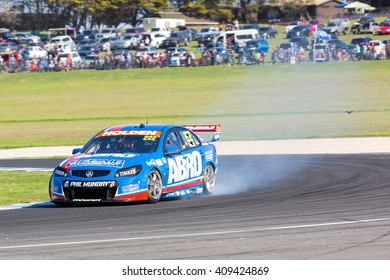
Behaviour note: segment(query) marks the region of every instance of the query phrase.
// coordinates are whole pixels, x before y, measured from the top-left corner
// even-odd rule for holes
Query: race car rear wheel
[[[148,200],[149,202],[154,203],[158,202],[160,200],[162,193],[162,179],[160,174],[156,169],[152,169],[154,170],[151,170],[148,176],[147,186]]]
[[[215,184],[216,178],[215,170],[212,164],[210,163],[208,163],[205,168],[204,173],[204,180],[203,193],[206,194],[210,194],[213,192]]]

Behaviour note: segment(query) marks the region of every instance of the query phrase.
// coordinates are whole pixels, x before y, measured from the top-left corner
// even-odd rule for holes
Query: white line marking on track
[[[37,202],[22,204],[15,204],[3,206],[0,206],[0,211],[5,210],[13,210],[25,208],[44,207],[53,207],[55,206],[52,202],[48,201],[44,202]]]
[[[80,241],[69,242],[51,243],[31,244],[10,246],[4,246],[0,247],[0,250],[9,249],[18,249],[38,247],[60,246],[71,245],[90,244],[105,243],[142,240],[161,239],[183,238],[190,237],[203,236],[222,235],[227,234],[246,233],[266,231],[310,228],[320,227],[337,226],[355,224],[370,223],[379,222],[390,221],[390,218],[379,218],[375,219],[368,219],[352,221],[336,222],[325,223],[309,224],[284,226],[280,226],[264,228],[251,228],[240,230],[232,230],[213,232],[204,232],[184,234],[151,236],[111,239],[92,240]]]
[[[35,172],[53,172],[53,168],[26,168],[8,167],[0,167],[0,171],[18,171]]]

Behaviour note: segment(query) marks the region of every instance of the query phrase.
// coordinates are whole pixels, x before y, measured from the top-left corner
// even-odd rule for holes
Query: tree
[[[69,23],[75,27],[79,27],[82,25],[86,26],[87,23],[98,24],[114,24],[121,20],[118,17],[118,10],[128,1],[124,0],[48,0],[48,5],[51,12],[57,15],[65,15],[69,19]]]
[[[12,30],[14,30],[15,26],[17,25],[19,21],[17,17],[18,12],[19,10],[19,6],[17,5],[11,6],[11,4],[9,0],[1,0],[0,3],[0,23]]]
[[[312,0],[293,0],[285,3],[282,7],[283,12],[285,13],[288,18],[297,18],[297,17],[301,18],[305,18],[308,16],[307,13],[307,5],[311,5],[315,2]]]
[[[201,0],[199,1],[186,1],[176,2],[176,6],[179,11],[187,14],[193,17],[206,18],[210,18],[217,21],[225,21],[232,20],[233,16],[232,10],[230,9],[230,5],[234,0],[223,1],[217,0]]]
[[[169,9],[169,2],[165,0],[103,0],[105,1],[97,0],[68,0],[69,2],[73,2],[75,10],[79,11],[78,14],[74,14],[75,18],[81,17],[84,19],[80,20],[84,26],[88,18],[93,25],[95,24],[99,25],[102,24],[118,26],[117,25],[122,22],[126,22],[130,23],[135,27],[141,18],[155,14],[159,11],[164,11]]]
[[[137,5],[135,2],[132,6],[133,8],[133,12],[131,15],[130,21],[134,25],[138,22],[144,17],[149,17],[154,16],[159,12],[168,11],[171,7],[170,2],[165,0],[138,0],[139,4]],[[129,0],[130,3],[134,2],[133,0]]]

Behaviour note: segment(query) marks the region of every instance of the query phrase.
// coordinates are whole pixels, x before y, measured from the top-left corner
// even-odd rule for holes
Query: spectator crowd
[[[325,47],[317,49],[313,43],[309,51],[301,46],[299,47],[292,46],[288,48],[274,47],[270,53],[270,58],[266,60],[266,53],[259,50],[244,51],[243,49],[223,48],[218,47],[198,46],[197,50],[200,53],[196,56],[192,51],[186,50],[179,52],[161,49],[156,52],[151,52],[143,50],[132,52],[122,49],[106,52],[102,52],[84,59],[74,60],[70,54],[62,55],[55,48],[42,58],[30,58],[27,48],[22,48],[16,52],[9,54],[0,55],[0,73],[39,72],[51,72],[94,69],[99,70],[164,67],[185,66],[189,67],[198,66],[211,66],[227,64],[232,65],[253,65],[269,63],[271,64],[284,63],[293,64],[314,61],[318,62],[374,60],[390,59],[390,41],[378,48],[374,43],[346,45],[345,47],[340,48],[333,44],[321,44]]]

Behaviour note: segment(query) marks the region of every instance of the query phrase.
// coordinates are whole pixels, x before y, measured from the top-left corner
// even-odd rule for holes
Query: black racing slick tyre
[[[52,203],[56,205],[56,206],[65,207],[69,207],[73,206],[73,203],[65,202],[52,201]]]
[[[216,178],[216,175],[214,167],[211,163],[208,163],[205,168],[204,171],[204,179],[203,190],[203,194],[210,195],[211,195],[214,190]]]
[[[162,191],[162,179],[160,174],[156,169],[152,169],[149,174],[148,177],[147,186],[148,202],[152,203],[156,203],[157,202],[161,199]]]

